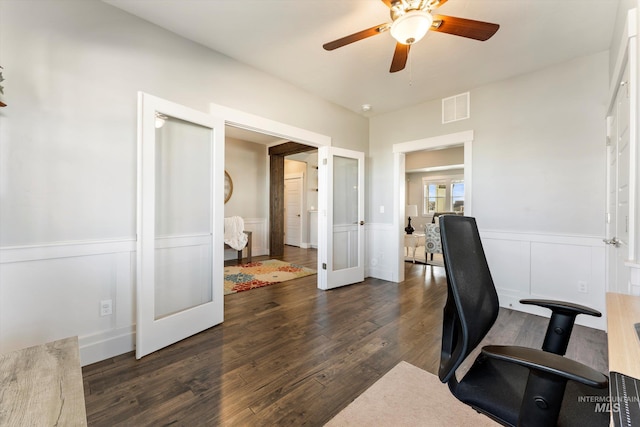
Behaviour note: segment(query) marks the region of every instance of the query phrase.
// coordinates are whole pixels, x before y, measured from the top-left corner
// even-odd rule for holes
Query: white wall
[[[225,205],[225,217],[238,216],[243,217],[245,224],[245,230],[252,231],[252,256],[267,255],[269,250],[268,221],[269,202],[268,167],[267,147],[264,145],[228,137],[225,141],[225,169],[231,178],[233,185],[233,191],[231,197]],[[225,260],[237,259],[237,251],[225,248],[224,255]]]
[[[397,112],[371,117],[369,192],[370,221],[387,223],[392,221],[390,208],[383,214],[373,208],[381,205],[392,206],[393,187],[391,145],[398,143],[473,129],[475,133],[473,145],[473,186],[474,214],[483,228],[505,230],[594,235],[603,234],[605,173],[604,154],[605,128],[604,122],[608,83],[608,53],[604,52],[557,65],[537,72],[471,90],[471,119],[444,125],[440,123],[440,99]]]
[[[472,159],[473,197],[473,213],[482,232],[494,232],[498,246],[494,252],[499,253],[512,238],[530,246],[532,241],[576,249],[575,259],[580,259],[583,265],[598,264],[588,279],[577,279],[575,263],[566,271],[560,271],[560,276],[573,278],[562,285],[566,289],[544,288],[545,297],[575,296],[575,300],[585,301],[597,307],[604,307],[604,256],[592,258],[591,253],[598,253],[604,233],[605,185],[605,116],[608,97],[608,52],[601,52],[531,73],[471,90],[471,119],[442,125],[440,99],[395,112],[372,117],[370,121],[370,169],[368,175],[369,225],[382,229],[393,221],[393,175],[392,144],[469,130],[474,130]],[[502,277],[498,287],[512,286],[508,281],[517,280],[533,268],[556,269],[556,265],[540,265],[539,258],[523,257],[518,269]],[[383,277],[391,277],[397,254],[378,245],[375,270],[381,272]],[[577,281],[589,280],[589,294],[577,297]],[[501,269],[509,261],[504,258],[489,255],[492,268]],[[527,297],[538,293],[527,281],[518,296]],[[603,327],[603,321],[592,322],[592,326]],[[587,250],[578,249],[586,239]],[[380,213],[379,206],[386,206],[385,213]],[[501,297],[501,303],[506,304],[508,299]]]
[[[79,334],[82,360],[84,364],[133,349],[132,327],[135,304],[134,262],[136,203],[136,107],[138,90],[206,112],[212,103],[251,113],[331,137],[333,145],[367,152],[368,142],[368,120],[288,84],[96,0],[60,0],[52,1],[2,0],[0,19],[0,63],[4,67],[6,108],[0,110],[0,308],[0,352]],[[99,317],[99,300],[108,298],[114,301],[114,315]]]
[[[2,110],[2,181],[3,202],[0,211],[3,225],[0,246],[33,244],[56,241],[129,237],[135,235],[136,92],[140,90],[207,112],[211,101],[331,136],[334,145],[366,151],[368,142],[367,120],[256,70],[241,64],[96,0],[78,1],[57,0],[53,2],[27,1],[4,1],[0,23],[2,59],[8,107]]]
[[[227,137],[225,143],[225,169],[229,174],[233,183],[233,192],[231,197],[225,205],[225,217],[237,215],[246,218],[268,218],[269,205],[268,162],[267,148],[263,145]]]

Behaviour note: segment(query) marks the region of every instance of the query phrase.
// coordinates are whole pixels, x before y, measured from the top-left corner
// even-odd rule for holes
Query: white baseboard
[[[393,272],[387,269],[371,267],[367,267],[365,271],[365,277],[369,277],[388,281],[393,282],[397,282],[397,279],[393,277]]]
[[[132,326],[86,336],[79,337],[79,344],[81,365],[84,366],[126,353],[135,350],[135,325]]]

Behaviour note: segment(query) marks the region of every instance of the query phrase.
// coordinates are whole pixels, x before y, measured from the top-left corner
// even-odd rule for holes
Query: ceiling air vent
[[[469,92],[465,92],[465,93],[442,99],[442,122],[443,124],[470,118],[470,96]]]

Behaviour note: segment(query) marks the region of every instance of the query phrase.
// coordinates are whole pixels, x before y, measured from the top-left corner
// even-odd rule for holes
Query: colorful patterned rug
[[[225,295],[262,287],[310,275],[316,274],[316,270],[304,267],[278,260],[266,260],[264,261],[255,262],[234,266],[226,266],[224,269],[224,283]]]

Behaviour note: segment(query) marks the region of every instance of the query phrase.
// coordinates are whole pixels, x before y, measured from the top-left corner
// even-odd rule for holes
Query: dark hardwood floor
[[[446,281],[443,268],[406,263],[406,281],[398,284],[376,279],[367,279],[362,283],[328,291],[317,290],[316,275],[226,296],[224,323],[152,354],[138,361],[129,353],[84,367],[83,372],[88,422],[89,426],[234,425],[266,426],[283,425],[321,426],[399,362],[403,360],[436,374],[439,362],[441,330],[441,313],[446,297]],[[498,321],[487,338],[506,344],[541,346],[547,319],[502,309]],[[576,326],[567,356],[583,361],[597,369],[607,370],[606,333]],[[316,251],[287,247],[281,259],[314,268],[316,264]]]

